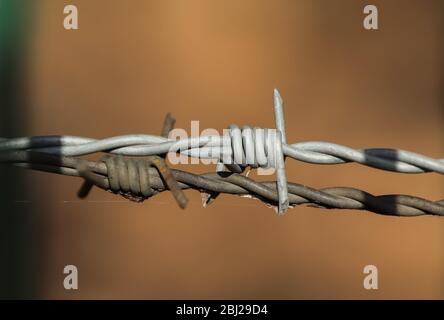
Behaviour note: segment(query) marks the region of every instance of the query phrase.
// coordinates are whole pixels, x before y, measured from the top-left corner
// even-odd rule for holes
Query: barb
[[[148,160],[152,164],[156,167],[164,180],[169,189],[172,193],[178,205],[183,209],[185,208],[188,202],[188,199],[179,187],[177,182],[174,177],[164,158],[165,154],[161,157],[155,156],[150,156]],[[165,118],[161,133],[162,137],[168,137],[169,132],[173,129],[175,123],[175,119],[168,113]]]
[[[276,131],[270,131],[274,134],[265,134],[265,130],[256,128],[254,129],[246,126],[241,130],[235,125],[230,125],[227,137],[229,141],[228,147],[229,155],[228,159],[222,157],[223,161],[217,164],[216,171],[221,172],[228,171],[242,173],[247,164],[253,167],[271,167],[276,168],[277,186],[277,190],[279,199],[278,204],[278,214],[284,214],[287,210],[289,206],[287,180],[285,170],[285,161],[282,149],[282,143],[286,141],[285,132],[285,127],[282,98],[276,88],[274,91],[274,104]],[[210,204],[217,196],[217,194],[212,194],[204,201]],[[234,159],[234,165],[231,160]]]
[[[432,201],[408,195],[387,195],[375,196],[364,191],[353,188],[342,187],[324,188],[319,190],[296,183],[288,183],[289,199],[290,206],[300,205],[304,204],[327,209],[345,209],[366,210],[385,215],[404,216],[436,215],[444,216],[444,200]],[[157,170],[149,167],[145,172],[149,187],[153,190],[152,194],[142,195],[129,189],[128,193],[112,190],[107,164],[100,162],[89,161],[77,158],[67,157],[60,157],[43,153],[28,151],[14,151],[10,152],[0,153],[0,162],[6,162],[20,167],[71,176],[83,176],[78,168],[87,168],[92,174],[91,179],[95,185],[105,190],[124,195],[135,201],[143,200],[168,189]],[[213,173],[207,173],[199,175],[179,170],[171,169],[172,173],[177,181],[181,190],[192,189],[207,193],[225,193],[256,198],[269,205],[275,206],[279,200],[275,181],[257,182],[242,175],[234,173],[223,174]],[[129,193],[136,198],[128,197]]]
[[[179,205],[184,208],[188,200],[180,188],[203,188],[210,194],[206,198],[206,203],[213,201],[221,191],[213,188],[206,179],[216,182],[230,183],[243,188],[243,195],[249,194],[277,205],[279,214],[283,214],[291,204],[298,204],[295,197],[301,197],[300,191],[295,192],[295,184],[287,183],[284,161],[286,157],[314,164],[339,164],[353,162],[383,170],[405,173],[414,173],[435,172],[444,175],[444,159],[436,159],[405,150],[376,148],[370,149],[354,149],[333,143],[313,141],[287,144],[282,98],[276,88],[274,94],[275,129],[265,129],[230,125],[228,131],[222,136],[200,136],[178,140],[168,139],[167,135],[174,124],[174,119],[167,116],[161,136],[151,135],[128,135],[112,137],[99,140],[74,136],[41,136],[6,139],[0,137],[0,160],[6,161],[15,155],[26,155],[31,158],[26,161],[12,161],[17,165],[71,175],[81,175],[87,180],[78,193],[84,197],[94,184],[103,187],[108,183],[107,189],[137,199],[137,194],[143,198],[152,194],[147,188],[145,178],[152,174],[149,167],[154,164],[166,185],[172,192]],[[393,195],[375,197],[362,191],[348,188],[322,189],[324,199],[328,195],[346,199],[355,201],[353,208],[363,208],[377,212],[396,212],[402,215],[441,214],[443,204],[409,196]],[[178,153],[193,157],[219,160],[216,170],[220,175],[193,176],[194,180],[204,184],[191,185],[186,181],[178,180],[176,175],[182,176],[191,174],[181,171],[171,171],[164,161],[165,155],[171,152]],[[68,162],[84,160],[73,158],[100,152],[119,156],[115,166],[108,156],[103,164],[80,162],[80,167],[59,165],[52,160],[50,164],[33,160],[43,157],[69,159]],[[277,182],[258,183],[236,173],[242,173],[247,167],[256,168],[275,168]],[[316,204],[329,207],[340,207],[337,198],[335,206],[313,198],[305,198]],[[148,156],[143,162],[134,162],[122,156]],[[117,174],[120,178],[117,183],[114,178]],[[226,171],[233,173],[224,177]],[[102,177],[93,177],[99,173]],[[100,168],[100,173],[93,170]],[[182,186],[176,181],[182,181]]]
[[[150,188],[149,183],[148,169],[152,166],[156,168],[172,193],[176,201],[180,208],[184,209],[188,203],[188,199],[180,188],[171,171],[165,161],[164,157],[156,156],[149,156],[143,161],[137,161],[130,159],[124,159],[121,155],[115,158],[108,156],[104,156],[101,161],[107,165],[110,188],[113,192],[118,193],[127,198],[137,202],[143,201],[143,197],[148,197],[152,195],[154,191]],[[87,197],[93,186],[99,183],[87,166],[84,161],[80,161],[77,170],[80,176],[86,178],[79,190],[78,195],[81,199]],[[169,112],[165,118],[161,133],[165,138],[175,125],[175,120]]]

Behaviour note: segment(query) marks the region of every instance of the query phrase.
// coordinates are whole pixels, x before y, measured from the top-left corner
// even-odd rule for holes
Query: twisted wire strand
[[[222,153],[216,156],[221,161],[225,169],[234,172],[242,172],[247,165],[254,167],[271,167],[276,168],[278,203],[278,214],[284,214],[289,206],[286,174],[282,144],[285,140],[285,128],[283,108],[283,102],[279,92],[275,88],[274,93],[274,105],[276,129],[273,130],[245,127],[242,130],[232,124],[222,140],[211,136],[192,138],[174,142],[148,135],[140,137],[123,136],[120,140],[131,140],[136,141],[140,138],[146,138],[159,143],[153,146],[147,146],[155,154],[165,154],[169,152],[179,152],[184,149],[202,147],[212,143],[223,143]],[[26,139],[19,139],[15,141],[4,141],[0,139],[0,151],[13,150],[15,146],[19,148],[33,148],[37,151],[63,155],[69,154],[69,148],[75,148],[78,155],[91,153],[95,148],[102,147],[112,148],[119,147],[117,139],[105,139],[101,141],[89,141],[84,144],[64,147],[57,137],[51,136],[46,141],[44,137],[39,137],[32,142]],[[49,139],[61,145],[60,150],[55,149],[48,144]],[[135,142],[135,146],[122,147],[121,149],[136,148],[145,148]],[[76,137],[67,137],[65,142],[72,142]],[[200,158],[202,153],[197,149]],[[264,131],[271,134],[264,135]],[[208,156],[213,157],[213,152]],[[221,165],[218,166],[220,172]]]
[[[41,136],[14,138],[10,139],[0,138],[0,151],[30,150],[65,156],[81,156],[101,152],[129,156],[142,156],[161,155],[170,152],[177,152],[191,157],[211,159],[221,162],[216,169],[220,171],[225,168],[233,172],[242,172],[242,166],[249,165],[253,167],[269,167],[273,165],[280,169],[277,173],[278,182],[282,191],[285,178],[284,161],[279,158],[289,157],[296,160],[314,164],[339,164],[354,162],[367,166],[383,170],[404,173],[414,173],[435,172],[444,175],[444,159],[436,159],[412,152],[399,149],[378,148],[362,149],[355,149],[333,143],[318,141],[301,142],[292,144],[287,144],[282,98],[276,88],[274,94],[274,108],[276,131],[281,141],[277,141],[283,151],[275,152],[269,135],[264,134],[268,129],[245,127],[241,129],[235,125],[230,125],[227,133],[222,136],[204,136],[192,137],[176,141],[162,136],[142,134],[125,135],[106,138],[101,140],[75,136]]]
[[[116,160],[114,169],[106,162],[95,162],[77,158],[51,155],[43,153],[28,151],[13,151],[0,153],[0,162],[4,162],[30,169],[86,178],[102,189],[121,194],[132,200],[141,201],[167,189],[157,170],[149,166],[139,172],[139,176],[130,178],[129,166],[127,160],[123,161],[124,167],[118,167],[120,162]],[[288,183],[289,199],[290,206],[303,204],[323,208],[328,208],[366,210],[385,215],[404,216],[437,215],[444,216],[444,200],[432,201],[417,197],[406,195],[384,195],[376,196],[361,190],[345,187],[340,187],[317,189],[295,183]],[[275,181],[258,182],[237,173],[207,173],[199,175],[179,170],[171,170],[181,189],[194,189],[207,193],[225,193],[256,198],[269,205],[276,206],[279,200],[276,183]],[[128,180],[133,179],[140,180],[131,182],[124,191],[120,182],[118,186],[111,186],[110,175],[110,170],[122,170],[120,174],[127,175]],[[144,178],[153,192],[144,194],[137,183],[141,183]],[[135,159],[133,164],[137,167],[136,163],[143,160]]]
[[[219,146],[230,144],[225,137],[215,136],[208,136],[192,137],[178,141],[174,141],[158,136],[142,135],[128,135],[112,137],[99,140],[74,136],[41,136],[16,138],[0,140],[0,151],[29,150],[64,156],[81,156],[100,152],[104,152],[127,156],[143,156],[164,154],[176,150],[185,155],[202,158],[212,158],[218,160],[226,152],[232,154],[232,150],[225,150]],[[444,175],[444,159],[436,159],[412,152],[399,149],[378,148],[362,149],[353,149],[342,145],[326,142],[309,141],[292,144],[281,143],[284,156],[300,161],[313,164],[339,164],[354,162],[367,166],[383,170],[404,173],[414,173],[435,172]]]
[[[444,160],[432,158],[408,151],[395,149],[369,149],[357,150],[336,144],[316,141],[287,144],[282,99],[279,93],[275,88],[274,93],[274,108],[276,129],[267,129],[253,128],[246,126],[241,129],[232,124],[223,136],[204,136],[175,140],[152,135],[125,135],[98,140],[73,136],[53,136],[27,137],[11,139],[0,138],[0,154],[18,150],[32,151],[42,154],[61,156],[80,156],[100,152],[129,156],[157,156],[171,152],[184,154],[191,157],[208,158],[219,161],[216,168],[217,172],[228,171],[234,173],[242,173],[247,166],[254,168],[276,168],[275,191],[264,184],[248,184],[254,188],[255,196],[261,197],[265,187],[270,192],[277,192],[277,200],[268,193],[269,199],[277,202],[279,215],[285,213],[291,202],[289,198],[296,195],[291,193],[285,171],[285,157],[307,162],[321,164],[336,164],[354,162],[384,170],[407,173],[435,172],[444,175]],[[149,165],[142,161],[124,160],[119,156],[115,165],[114,158],[106,157],[105,164],[107,168],[109,189],[127,196],[147,197],[153,193],[149,186]],[[67,167],[66,172],[73,170],[92,182],[94,174],[87,167]],[[399,201],[393,201],[393,197],[385,196],[378,199],[372,211],[379,210],[377,205],[385,201],[398,205]],[[176,199],[180,191],[170,173],[168,177],[174,185],[170,184]],[[207,200],[208,204],[215,199],[218,193],[214,190]],[[420,200],[402,197],[408,204],[415,204]],[[242,179],[231,174],[227,179]],[[428,204],[427,208],[433,212],[436,208]],[[410,205],[406,212],[415,209],[415,205]],[[245,180],[236,180],[240,186]],[[40,162],[39,167],[48,165]],[[140,184],[142,177],[144,184]],[[366,195],[371,200],[371,195]],[[372,203],[368,200],[365,204]]]

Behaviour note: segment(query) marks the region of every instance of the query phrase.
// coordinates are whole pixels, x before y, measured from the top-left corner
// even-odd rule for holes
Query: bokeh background
[[[289,141],[325,140],[357,148],[372,147],[403,148],[438,158],[444,156],[444,82],[443,61],[444,4],[441,0],[413,1],[371,1],[379,10],[379,31],[366,31],[362,26],[364,1],[349,0],[327,1],[250,0],[206,1],[41,0],[37,2],[2,0],[2,75],[1,136],[66,134],[99,138],[130,133],[158,133],[167,110],[177,118],[176,126],[190,131],[190,120],[200,120],[200,127],[222,129],[231,123],[273,127],[272,89],[278,87],[284,99]],[[138,205],[96,189],[86,201],[75,198],[81,179],[2,168],[2,186],[0,291],[3,297],[75,299],[129,298],[140,299],[239,299],[351,299],[444,298],[444,219],[438,217],[396,218],[359,211],[326,210],[299,206],[281,218],[258,201],[223,195],[208,208],[202,208],[199,192],[186,191],[191,201],[186,211],[180,210],[167,192]],[[377,194],[406,193],[437,200],[444,198],[443,177],[437,174],[407,175],[385,172],[357,165],[319,166],[287,161],[288,180],[316,187],[352,186]],[[74,3],[79,9],[79,30],[68,31],[63,28],[63,6]],[[79,291],[63,290],[63,268],[70,263],[79,268]],[[364,265],[375,264],[379,271],[379,290],[366,291],[362,286]],[[187,166],[195,172],[212,171],[214,167]]]

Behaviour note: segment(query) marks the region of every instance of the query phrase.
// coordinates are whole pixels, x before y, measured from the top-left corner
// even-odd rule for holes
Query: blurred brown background
[[[389,147],[407,149],[438,158],[444,155],[443,43],[444,6],[442,1],[371,1],[379,8],[379,31],[365,31],[362,26],[364,1],[272,1],[268,0],[234,1],[160,1],[124,0],[69,1],[41,0],[35,6],[27,75],[29,127],[19,135],[69,134],[99,138],[130,133],[159,133],[166,111],[170,111],[178,119],[176,126],[190,130],[190,120],[200,120],[200,127],[222,129],[231,123],[273,127],[272,89],[278,87],[284,99],[289,142],[323,140],[355,147]],[[85,202],[75,198],[80,179],[27,171],[31,189],[14,206],[26,206],[35,214],[28,239],[33,258],[35,296],[41,298],[139,298],[143,299],[182,298],[310,299],[315,298],[444,298],[444,219],[436,217],[401,218],[387,217],[359,211],[324,210],[300,206],[281,217],[257,201],[224,195],[208,208],[201,208],[200,194],[189,190],[190,205],[185,211],[179,209],[167,192],[141,204],[134,204],[96,189]],[[437,200],[444,198],[443,177],[437,174],[407,175],[385,172],[352,164],[337,166],[316,166],[288,160],[287,167],[288,180],[316,187],[352,186],[377,194],[406,193]],[[79,269],[79,291],[66,291],[63,287],[63,266],[74,263]],[[74,3],[79,9],[79,31],[63,30],[63,6]],[[375,264],[379,270],[379,290],[367,291],[362,286],[364,265]],[[188,166],[193,171],[211,171],[214,167]]]

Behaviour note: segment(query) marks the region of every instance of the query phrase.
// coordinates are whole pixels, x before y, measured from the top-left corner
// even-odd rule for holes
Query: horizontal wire
[[[306,204],[318,207],[367,210],[388,215],[413,216],[428,214],[444,215],[444,200],[435,202],[407,195],[389,195],[375,196],[361,190],[343,187],[316,189],[294,183],[288,183],[285,171],[285,157],[313,164],[339,164],[353,162],[383,170],[405,173],[435,172],[444,175],[444,159],[436,159],[405,150],[376,148],[368,149],[354,149],[333,143],[313,141],[287,144],[283,100],[276,88],[274,94],[274,112],[276,129],[265,129],[245,126],[241,128],[231,124],[222,136],[194,136],[177,140],[166,138],[175,121],[170,115],[166,117],[161,136],[143,134],[116,136],[98,140],[75,136],[38,136],[7,139],[0,137],[0,161],[27,168],[85,178],[78,197],[86,197],[93,185],[123,196],[131,201],[141,201],[169,188],[181,207],[185,207],[186,198],[181,189],[197,189],[206,194],[203,198],[205,206],[214,201],[219,193],[226,193],[257,198],[277,209],[279,214],[284,214],[289,206]],[[171,170],[163,163],[166,153],[175,153],[197,158],[215,160],[217,173],[209,173],[198,175],[178,170]],[[240,174],[247,168],[276,168],[276,181],[257,182]],[[78,157],[100,152],[112,154],[102,158],[100,162],[88,161]],[[150,156],[144,159],[132,159],[123,156]]]
[[[158,136],[141,134],[117,136],[99,140],[75,136],[41,136],[16,138],[0,140],[0,151],[30,150],[65,156],[79,156],[102,152],[131,156],[143,156],[164,154],[173,150],[188,156],[218,159],[223,155],[223,148],[217,148],[225,143],[226,136],[207,136],[193,137],[177,141]],[[334,143],[313,141],[291,144],[282,143],[283,155],[301,161],[314,164],[339,164],[353,162],[378,169],[403,173],[414,173],[435,172],[444,175],[444,159],[436,159],[412,152],[398,149],[377,148],[365,149],[354,149]],[[205,156],[211,148],[213,156]]]
[[[331,209],[347,209],[366,210],[381,214],[399,216],[439,215],[444,217],[444,200],[436,201],[430,201],[422,198],[406,195],[384,195],[376,196],[358,189],[345,187],[324,188],[319,190],[295,183],[287,183],[289,204],[293,206],[302,204]],[[276,181],[257,182],[245,176],[234,173],[207,173],[199,175],[179,170],[171,170],[181,189],[194,189],[207,193],[224,193],[257,198],[269,205],[276,206],[279,198],[276,188]],[[0,152],[0,162],[8,163],[25,168],[73,176],[82,176],[77,169],[82,162],[94,173],[95,185],[109,191],[108,169],[105,163],[92,161],[76,158],[30,151],[10,151],[8,152]],[[167,190],[157,170],[153,168],[148,169],[150,185],[157,193]]]

